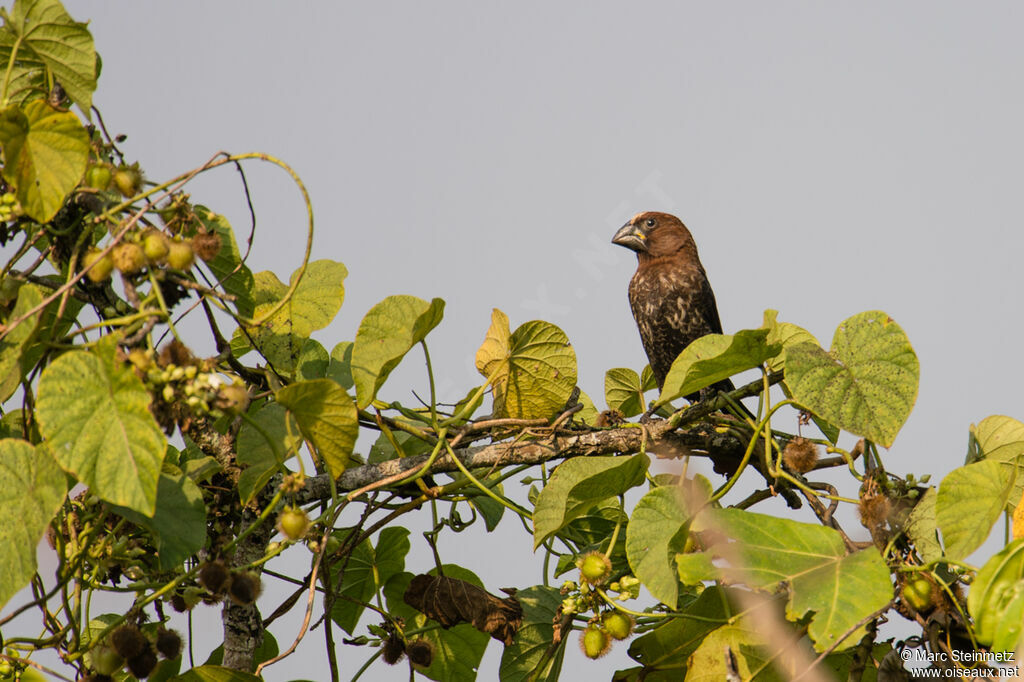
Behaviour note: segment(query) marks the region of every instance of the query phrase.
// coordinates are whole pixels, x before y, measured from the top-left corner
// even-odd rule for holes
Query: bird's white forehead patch
[[[645,214],[647,212],[639,212],[632,217],[630,221],[630,224],[635,224],[641,216]]]

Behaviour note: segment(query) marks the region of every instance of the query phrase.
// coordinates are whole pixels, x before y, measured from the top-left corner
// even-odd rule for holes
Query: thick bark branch
[[[639,452],[647,429],[647,451],[672,456],[688,454],[738,462],[743,455],[745,444],[728,433],[719,433],[710,424],[695,424],[685,431],[674,431],[667,421],[655,421],[643,427],[631,427],[576,433],[568,431],[530,441],[506,442],[456,449],[456,453],[463,464],[469,469],[498,468],[512,465],[537,464],[552,460],[583,456]],[[355,467],[344,472],[336,481],[337,490],[346,492],[356,490],[391,476],[416,469],[429,459],[426,454]],[[326,474],[308,479],[299,499],[303,502],[330,497],[330,484]],[[450,456],[446,454],[437,458],[429,471],[434,473],[458,471],[458,467]]]

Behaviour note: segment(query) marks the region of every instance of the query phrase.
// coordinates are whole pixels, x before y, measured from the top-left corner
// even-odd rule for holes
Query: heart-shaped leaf
[[[429,302],[413,296],[401,295],[387,297],[369,310],[361,322],[352,348],[350,370],[356,390],[356,401],[359,408],[364,409],[373,401],[379,388],[406,354],[428,334],[442,320],[445,303],[441,298],[435,298]]]
[[[919,379],[918,359],[903,330],[885,312],[869,311],[848,318],[837,327],[829,353],[812,343],[801,343],[787,348],[785,375],[787,385],[798,402],[820,417],[850,432],[889,447],[910,413],[916,399]]]
[[[575,352],[564,332],[553,324],[542,321],[531,321],[523,324],[513,333],[509,334],[508,316],[496,308],[492,315],[492,323],[476,356],[476,367],[481,374],[491,380],[494,388],[494,415],[521,418],[553,418],[563,409],[576,383],[577,373]]]

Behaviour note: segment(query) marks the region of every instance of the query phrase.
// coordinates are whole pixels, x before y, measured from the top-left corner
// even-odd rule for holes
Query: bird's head
[[[695,243],[689,231],[677,217],[666,213],[652,211],[639,213],[617,231],[611,242],[634,251],[642,258],[646,256],[653,258],[672,255],[682,250],[691,250],[696,253]]]

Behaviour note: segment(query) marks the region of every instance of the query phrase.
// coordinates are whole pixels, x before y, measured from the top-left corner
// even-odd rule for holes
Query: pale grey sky
[[[268,152],[292,164],[308,184],[317,214],[316,256],[342,260],[350,270],[341,316],[317,338],[326,345],[352,338],[364,311],[385,295],[399,293],[447,299],[446,319],[428,340],[445,393],[456,398],[480,380],[471,364],[495,306],[507,312],[514,325],[539,317],[561,325],[577,349],[581,386],[602,406],[604,370],[646,362],[624,293],[636,259],[608,242],[615,229],[638,210],[666,210],[681,216],[696,237],[727,331],[758,326],[765,307],[810,330],[827,346],[837,322],[861,310],[884,309],[905,329],[920,356],[922,376],[917,408],[889,454],[888,467],[897,473],[946,473],[963,462],[969,424],[996,412],[1024,418],[1020,394],[1024,239],[1022,234],[1024,7],[1015,2],[723,3],[295,3],[249,2],[99,3],[74,0],[67,5],[75,19],[89,20],[105,63],[96,100],[110,129],[130,135],[123,148],[156,179],[199,165],[218,150]],[[280,171],[249,166],[260,224],[251,265],[287,277],[301,257],[304,215],[297,194]],[[483,575],[491,588],[539,582],[540,567],[497,566],[492,552],[528,553],[529,538],[504,525],[504,543],[475,535],[470,553],[451,542],[452,558]],[[197,185],[192,196],[247,229],[237,176],[224,170]],[[322,637],[318,631],[270,678],[311,677]],[[426,383],[418,357],[410,357],[382,394],[410,402],[398,389]],[[500,646],[490,647],[481,679],[493,678]],[[593,668],[627,665],[622,647]],[[409,570],[429,569],[429,557],[419,550]],[[564,679],[577,679],[583,668],[573,662]]]

